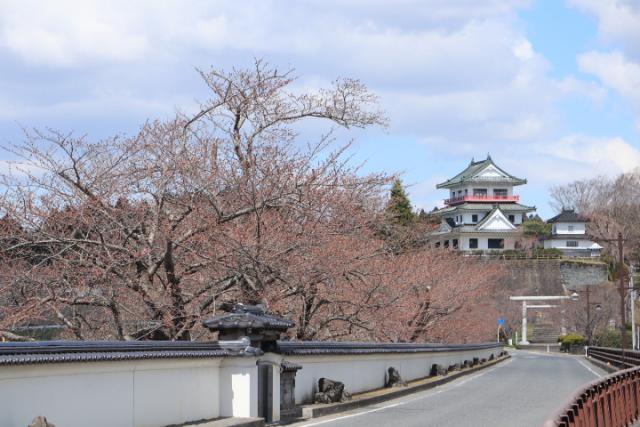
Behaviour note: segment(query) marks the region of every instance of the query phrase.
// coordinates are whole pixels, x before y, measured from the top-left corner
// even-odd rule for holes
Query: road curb
[[[426,390],[445,384],[459,378],[479,371],[491,366],[495,365],[512,357],[508,353],[507,355],[488,361],[481,365],[459,371],[454,372],[438,378],[430,377],[423,378],[415,381],[424,381],[431,378],[434,380],[425,383],[399,388],[388,389],[388,392],[379,395],[340,403],[303,405],[302,408],[302,419],[317,418],[323,416],[329,415],[383,402],[405,396],[414,393]]]
[[[236,417],[227,417],[227,418],[208,420],[189,422],[178,425],[170,425],[165,427],[265,427],[265,422],[264,418]]]

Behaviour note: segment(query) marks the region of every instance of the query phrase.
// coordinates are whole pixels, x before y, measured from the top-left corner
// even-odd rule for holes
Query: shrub
[[[583,336],[579,334],[575,333],[559,336],[557,341],[564,344],[565,343],[569,345],[581,345],[586,343],[586,338]]]
[[[560,347],[561,351],[570,351],[572,346],[586,345],[586,338],[580,334],[572,333],[571,334],[563,335],[557,338],[561,345]]]
[[[503,251],[503,255],[507,258],[516,258],[523,257],[526,255],[525,251],[521,250],[515,250],[509,249],[511,250],[507,250]]]
[[[559,258],[563,256],[563,252],[560,250],[556,248],[549,248],[545,249],[541,248],[537,248],[533,250],[533,255],[537,257]]]
[[[596,346],[616,348],[620,347],[620,331],[617,329],[606,329],[599,332],[594,335],[592,341],[592,345]],[[631,333],[627,329],[626,336],[626,340],[628,346],[631,342]]]

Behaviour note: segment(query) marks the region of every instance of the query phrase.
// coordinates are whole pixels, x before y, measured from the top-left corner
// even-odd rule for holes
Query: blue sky
[[[176,109],[193,110],[208,93],[193,68],[245,66],[258,56],[280,67],[294,66],[301,78],[296,82],[300,90],[324,86],[338,76],[359,78],[378,94],[391,123],[387,130],[371,129],[353,134],[358,141],[354,160],[366,162],[364,170],[401,171],[415,206],[430,209],[447,196],[434,185],[463,169],[472,157],[483,158],[489,151],[496,162],[513,174],[528,178],[529,184],[519,188],[524,203],[536,205],[543,218],[553,214],[547,200],[550,186],[602,174],[613,176],[640,166],[640,0],[402,0],[391,2],[381,0],[267,1],[57,1],[4,0],[0,5],[0,145],[21,139],[20,126],[47,126],[99,138],[116,133],[132,134],[147,118],[169,118]],[[0,151],[0,169],[9,169],[10,154]]]

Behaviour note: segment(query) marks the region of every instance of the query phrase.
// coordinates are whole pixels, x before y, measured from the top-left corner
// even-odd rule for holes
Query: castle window
[[[477,214],[473,214],[472,217],[472,221],[473,223],[477,223],[478,221],[478,216]]]
[[[574,231],[574,226],[572,225],[568,225],[568,231],[570,232]]]
[[[487,196],[487,189],[475,188],[473,190],[473,195],[476,196]]]
[[[569,247],[578,247],[578,241],[566,241],[566,246]]]
[[[493,192],[494,192],[494,196],[501,197],[506,197],[508,194],[507,189],[494,189]]]
[[[508,218],[510,222],[514,223],[515,221],[515,216],[513,215],[508,215]]]
[[[491,249],[503,249],[504,247],[504,239],[488,239],[488,248]]]
[[[472,249],[477,249],[478,247],[478,239],[476,238],[470,238],[469,241],[469,248]]]

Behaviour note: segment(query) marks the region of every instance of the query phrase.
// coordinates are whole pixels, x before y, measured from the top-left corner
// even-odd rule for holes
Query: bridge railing
[[[622,370],[587,384],[576,391],[556,414],[544,424],[544,427],[571,427],[576,426],[585,427],[594,426],[617,427],[629,426],[640,419],[640,351],[624,350],[618,348],[596,347],[587,347],[587,357]]]
[[[544,427],[587,427],[592,426],[617,427],[630,426],[633,422],[638,420],[640,415],[640,367],[635,367],[614,373],[583,386],[570,397],[565,405],[549,420],[545,422]]]
[[[591,358],[621,369],[625,369],[640,366],[640,351],[628,350],[623,350],[619,348],[595,347],[587,347],[587,356]]]

